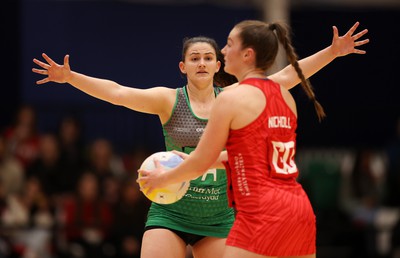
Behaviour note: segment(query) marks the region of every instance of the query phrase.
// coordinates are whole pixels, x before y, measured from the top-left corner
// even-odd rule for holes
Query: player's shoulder
[[[226,108],[230,108],[231,109],[233,108],[233,104],[238,102],[238,98],[239,100],[241,97],[241,92],[240,94],[241,89],[240,88],[242,87],[238,87],[238,84],[234,85],[233,85],[227,90],[222,91],[218,96],[215,103]]]
[[[175,88],[164,86],[156,86],[152,88],[153,90],[165,93],[175,93],[180,89],[182,88]]]
[[[225,86],[223,89],[223,91],[227,91],[236,87],[239,83],[237,82],[228,86]]]
[[[179,89],[182,89],[180,88],[172,88],[164,86],[155,86],[155,87],[148,89],[150,90],[155,94],[161,98],[163,97],[166,98],[171,99],[175,99],[175,97]]]

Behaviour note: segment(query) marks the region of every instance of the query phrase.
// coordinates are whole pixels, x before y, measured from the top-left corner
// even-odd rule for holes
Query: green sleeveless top
[[[190,186],[185,196],[176,203],[163,205],[163,204],[152,203],[148,215],[146,226],[160,226],[193,234],[226,238],[234,220],[234,210],[228,207],[227,192],[227,182],[225,170],[219,169],[211,169],[199,177],[191,181]],[[207,123],[207,119],[202,119],[196,116],[192,111],[186,88],[177,88],[176,101],[170,118],[163,126],[163,131],[167,150],[177,150],[189,153],[196,147]],[[214,86],[214,91],[216,95],[223,89]]]

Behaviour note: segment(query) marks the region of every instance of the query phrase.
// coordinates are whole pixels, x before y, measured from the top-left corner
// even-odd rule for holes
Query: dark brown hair
[[[257,20],[247,20],[237,24],[235,27],[239,30],[239,36],[242,42],[242,48],[253,48],[256,54],[256,67],[265,71],[272,66],[278,53],[279,43],[280,42],[286,53],[288,60],[295,70],[301,80],[301,84],[308,97],[313,101],[315,109],[317,113],[320,122],[326,115],[322,106],[316,99],[316,97],[310,82],[305,77],[298,63],[298,57],[291,41],[290,35],[290,29],[286,24],[277,22],[268,24]]]

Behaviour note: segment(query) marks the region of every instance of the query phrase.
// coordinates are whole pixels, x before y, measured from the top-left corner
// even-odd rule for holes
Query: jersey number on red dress
[[[285,137],[279,136],[271,137],[269,147],[270,145],[269,155],[270,153],[271,169],[271,177],[278,178],[282,178],[297,177],[298,173],[298,170],[294,160],[295,150],[295,135],[290,135]]]

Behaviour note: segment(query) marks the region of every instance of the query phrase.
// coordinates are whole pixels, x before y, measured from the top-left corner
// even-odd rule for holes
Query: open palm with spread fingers
[[[339,33],[337,27],[333,25],[333,31],[332,50],[336,55],[337,56],[345,56],[345,55],[353,53],[358,54],[364,54],[367,52],[364,50],[362,50],[355,48],[361,46],[368,43],[370,39],[359,40],[362,36],[366,34],[369,30],[365,29],[358,33],[354,35],[353,35],[355,31],[359,25],[359,22],[356,22],[349,30],[345,35],[339,37]]]
[[[69,55],[64,56],[64,64],[60,65],[55,62],[48,56],[44,53],[43,52],[42,57],[48,62],[46,63],[41,61],[37,59],[32,59],[34,60],[32,61],[44,69],[41,69],[33,68],[32,71],[39,74],[43,75],[47,75],[47,77],[36,82],[38,84],[43,84],[51,81],[59,83],[66,83],[70,77],[71,75],[71,70],[69,64]]]

